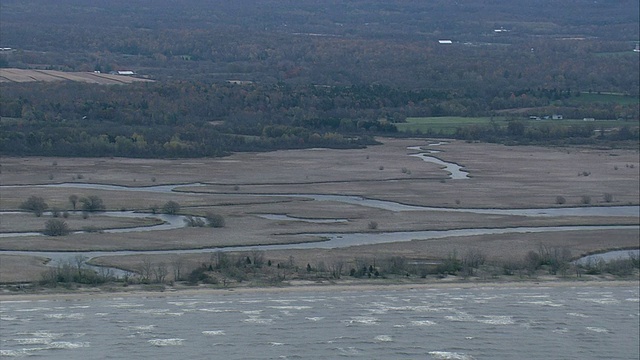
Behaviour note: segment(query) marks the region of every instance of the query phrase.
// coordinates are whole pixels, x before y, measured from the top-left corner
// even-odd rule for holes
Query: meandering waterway
[[[315,201],[328,201],[374,208],[395,212],[415,211],[465,213],[535,217],[585,216],[590,217],[629,217],[640,218],[640,206],[565,207],[561,208],[502,209],[458,208],[433,207],[405,204],[386,200],[371,199],[353,195],[282,193],[273,194],[255,193],[212,193],[194,190],[200,187],[205,188],[208,184],[199,182],[195,183],[159,185],[142,187],[129,187],[116,185],[83,183],[63,183],[57,184],[0,186],[0,190],[27,187],[46,187],[73,188],[113,191],[123,191],[157,193],[206,194],[211,196],[222,195],[232,195],[238,197],[288,197],[309,199]],[[565,226],[462,229],[439,231],[407,231],[372,233],[315,233],[303,234],[325,239],[319,242],[275,245],[252,246],[198,249],[180,249],[164,251],[138,251],[84,252],[0,251],[0,254],[26,254],[45,257],[61,261],[77,255],[81,255],[90,258],[99,256],[140,254],[151,253],[157,254],[168,253],[176,254],[197,253],[213,251],[239,251],[251,249],[265,250],[325,248],[334,248],[416,240],[425,240],[448,237],[494,234],[570,231],[587,231],[609,229],[638,229],[637,224],[628,226]],[[183,216],[128,212],[105,212],[105,216],[138,218],[153,217],[163,221],[162,225],[104,230],[115,233],[168,230],[186,226]],[[459,165],[427,155],[422,148],[417,146],[407,149],[421,152],[409,155],[441,165],[454,180],[469,179],[468,173]],[[346,219],[322,219],[296,218],[281,214],[259,214],[258,216],[277,221],[299,221],[325,223],[349,221]],[[0,238],[39,235],[39,233],[2,233]]]

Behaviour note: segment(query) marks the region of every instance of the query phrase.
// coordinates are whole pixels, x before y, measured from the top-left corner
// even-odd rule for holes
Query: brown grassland
[[[20,69],[8,68],[0,69],[0,83],[5,82],[16,82],[18,83],[40,81],[44,82],[59,81],[69,81],[107,85],[116,84],[127,84],[138,81],[150,81],[150,80],[128,76],[103,73],[85,72],[67,72],[52,70]]]
[[[638,204],[640,195],[638,150],[577,148],[511,147],[496,144],[453,142],[430,148],[443,151],[433,156],[463,166],[472,178],[453,181],[439,166],[408,155],[417,152],[407,147],[429,145],[424,139],[382,139],[381,145],[355,150],[310,149],[256,153],[239,153],[223,158],[160,160],[156,159],[9,157],[1,158],[1,211],[16,210],[30,195],[42,196],[52,208],[70,209],[69,196],[97,195],[103,199],[108,210],[135,210],[144,211],[172,200],[181,204],[181,214],[202,215],[209,211],[222,215],[226,223],[224,228],[188,227],[172,230],[124,233],[84,233],[56,237],[32,236],[0,238],[0,250],[50,250],[73,251],[100,250],[166,250],[315,241],[322,239],[304,234],[483,228],[526,226],[639,224],[637,217],[533,217],[428,211],[410,211],[396,212],[330,201],[316,201],[287,194],[330,194],[353,195],[414,205],[454,208],[557,208],[556,199],[559,195],[566,199],[564,206],[601,206]],[[378,258],[401,256],[414,260],[428,261],[446,258],[453,251],[460,253],[472,248],[481,251],[489,261],[507,261],[521,259],[529,252],[543,246],[568,248],[573,257],[606,250],[638,248],[639,230],[603,230],[470,236],[358,246],[336,249],[288,250],[266,251],[264,257],[276,263],[294,259],[299,266],[340,261],[349,264],[359,257]],[[47,268],[46,259],[31,256],[0,254],[0,282],[37,281]],[[27,186],[70,182],[120,185],[132,188],[168,184],[185,184],[172,193]],[[93,263],[135,271],[143,261],[172,263],[176,254],[109,256],[92,259]],[[0,232],[41,231],[48,216],[38,218],[29,214],[2,214]],[[97,228],[128,227],[138,224],[139,220],[91,216],[86,220],[73,215],[67,220],[71,228],[78,229],[88,226]],[[282,214],[302,218],[348,220],[340,223],[317,223],[265,219],[260,214]],[[210,258],[212,253],[179,255],[186,268],[196,267]],[[583,197],[591,198],[590,205],[583,204]],[[265,197],[259,194],[282,195]]]

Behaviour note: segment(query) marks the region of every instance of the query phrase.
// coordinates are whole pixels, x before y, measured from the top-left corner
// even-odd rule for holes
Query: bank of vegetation
[[[441,123],[432,126],[427,122],[413,127],[405,125],[407,121],[415,123],[415,117],[436,114],[457,116],[475,114],[488,116],[494,112],[485,99],[457,95],[450,91],[420,90],[404,90],[382,86],[319,87],[315,86],[213,84],[196,81],[102,87],[80,83],[22,84],[4,85],[0,102],[0,154],[9,155],[159,157],[186,157],[223,156],[232,152],[318,147],[351,148],[374,144],[375,135],[443,137],[515,144],[594,144],[609,145],[626,141],[637,147],[638,133],[638,104],[612,106],[604,104],[591,109],[590,105],[576,110],[574,116],[588,116],[598,110],[607,118],[621,119],[614,121],[598,121],[532,120],[515,115],[499,116],[500,121],[462,121],[447,117],[447,128]],[[455,109],[443,109],[451,104]]]
[[[131,269],[118,276],[109,268],[88,268],[87,258],[80,256],[52,267],[41,275],[41,279],[33,286],[73,288],[89,285],[94,286],[107,284],[124,287],[142,285],[150,289],[161,290],[168,286],[220,288],[231,288],[265,286],[286,286],[298,280],[319,283],[335,283],[366,280],[372,283],[442,281],[451,278],[463,281],[519,281],[536,280],[550,277],[581,280],[604,278],[609,279],[622,279],[637,278],[640,267],[640,259],[634,252],[629,252],[628,256],[606,261],[602,259],[576,263],[570,252],[565,248],[540,246],[530,251],[522,258],[509,261],[493,261],[486,258],[480,250],[469,250],[462,252],[452,251],[447,258],[438,261],[421,259],[411,259],[401,256],[374,258],[356,258],[348,260],[319,261],[315,263],[299,264],[293,256],[283,260],[270,259],[264,251],[253,251],[234,253],[218,252],[212,253],[209,260],[195,266],[177,254],[167,262],[154,262],[144,256],[135,270]]]

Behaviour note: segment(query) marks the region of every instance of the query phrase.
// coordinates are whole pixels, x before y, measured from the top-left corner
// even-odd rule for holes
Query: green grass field
[[[423,132],[428,130],[445,133],[453,134],[458,127],[461,127],[475,125],[487,125],[491,123],[491,117],[417,117],[415,118],[407,118],[405,123],[399,123],[395,124],[399,131],[414,131],[419,130]],[[507,121],[505,117],[494,117],[493,121],[501,127],[507,125]]]

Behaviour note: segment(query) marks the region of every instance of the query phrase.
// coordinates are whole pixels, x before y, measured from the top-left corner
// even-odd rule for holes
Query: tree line
[[[518,95],[474,96],[468,92],[446,91],[428,89],[405,90],[382,85],[358,86],[322,86],[278,84],[237,84],[197,81],[175,81],[133,84],[124,86],[100,86],[76,83],[4,84],[0,100],[0,153],[10,155],[177,157],[223,156],[231,152],[316,147],[351,148],[374,144],[373,135],[393,135],[397,133],[396,123],[405,121],[407,116],[474,115],[491,115],[506,105],[496,103],[497,97],[508,103],[520,102],[518,106],[534,103],[547,103],[557,95],[569,102],[577,98],[568,90],[544,89],[524,90]],[[466,127],[458,131],[456,137],[477,140],[500,137],[505,134],[539,141],[592,136],[594,131],[587,126],[564,129],[559,124],[518,131],[518,121],[506,130],[493,127]],[[602,116],[621,117],[637,117],[637,104],[592,103],[574,115],[597,113]],[[619,133],[623,139],[631,139],[637,132],[635,127]],[[570,110],[566,107],[554,106],[553,110]]]

